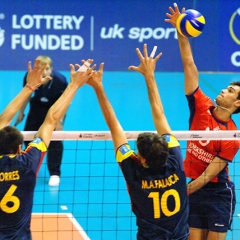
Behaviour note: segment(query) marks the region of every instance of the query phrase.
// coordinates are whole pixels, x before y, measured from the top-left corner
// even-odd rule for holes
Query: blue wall
[[[47,0],[38,1],[34,0],[0,0],[0,70],[24,70],[27,61],[32,60],[39,55],[48,55],[53,58],[54,66],[60,70],[66,71],[70,62],[75,63],[84,58],[93,58],[99,63],[105,61],[107,71],[127,71],[127,67],[133,62],[136,47],[142,48],[143,43],[147,43],[152,48],[155,44],[165,55],[165,60],[158,66],[157,71],[165,72],[174,71],[178,72],[182,70],[175,30],[169,23],[164,22],[169,6],[173,6],[173,1],[167,0],[163,1],[151,0],[90,0],[86,1],[66,0],[51,1]],[[224,71],[238,72],[240,65],[240,53],[239,49],[240,39],[240,26],[239,0],[216,0],[212,1],[206,0],[178,0],[179,9],[183,7],[196,9],[202,13],[206,20],[206,24],[200,37],[190,39],[196,62],[200,71]]]
[[[124,129],[129,131],[154,130],[151,113],[148,100],[146,88],[144,80],[141,74],[129,71],[130,72],[105,72],[103,80],[107,94]],[[173,130],[188,130],[188,118],[189,114],[186,99],[184,95],[183,84],[183,73],[178,73],[156,72],[155,76],[158,84],[167,117]],[[64,128],[64,130],[71,131],[77,130],[92,131],[107,131],[108,129],[102,116],[95,94],[90,86],[84,85],[78,92],[69,108]],[[0,87],[1,91],[0,98],[0,111],[2,111],[7,104],[20,90],[22,86],[22,81],[25,71],[0,71]],[[200,73],[199,79],[201,88],[213,99],[220,93],[221,89],[225,88],[232,81],[240,80],[240,75],[233,73],[224,74],[212,73]],[[232,115],[237,125],[240,121],[240,115]],[[62,71],[63,74],[69,79],[69,71]],[[17,126],[22,131],[25,121]],[[164,55],[157,64],[160,65],[164,60]],[[137,56],[133,61],[137,66]],[[28,108],[25,111],[27,114]]]

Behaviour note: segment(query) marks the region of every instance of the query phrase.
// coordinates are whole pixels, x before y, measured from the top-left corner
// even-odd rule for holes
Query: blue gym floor
[[[136,228],[135,217],[131,212],[130,203],[125,183],[114,157],[112,141],[77,141],[64,141],[64,154],[63,158],[61,182],[59,187],[51,187],[47,185],[49,174],[46,168],[46,158],[44,161],[39,173],[35,192],[33,213],[71,213],[76,219],[91,240],[125,240],[136,239]],[[144,79],[139,73],[131,72],[106,72],[103,79],[107,94],[125,131],[155,131],[152,120]],[[166,115],[173,130],[187,130],[189,114],[183,88],[183,73],[162,73],[158,72],[155,76],[157,80]],[[84,86],[77,94],[69,108],[64,128],[65,131],[108,131],[94,93],[89,86]],[[221,73],[214,74],[200,73],[200,85],[204,92],[213,99],[232,81],[240,80],[240,74],[231,74]],[[23,71],[14,72],[0,71],[0,89],[2,89],[0,96],[0,110],[2,111],[6,105],[18,92],[22,86]],[[240,205],[239,176],[240,162],[238,153],[234,161],[230,166],[231,179],[236,183],[237,203],[232,227],[233,231],[228,231],[227,240],[235,240],[240,239]],[[232,116],[238,126],[240,115]],[[181,141],[183,155],[185,155],[185,142]],[[23,130],[24,122],[18,126],[19,130]],[[69,80],[69,72],[62,72],[66,76]],[[131,140],[131,145],[135,147],[135,142]]]

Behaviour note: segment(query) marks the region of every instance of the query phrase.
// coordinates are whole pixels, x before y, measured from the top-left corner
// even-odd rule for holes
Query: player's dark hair
[[[164,137],[161,136],[161,135],[149,132],[139,134],[137,140],[137,146],[139,153],[142,157],[146,159],[146,162],[149,167],[155,171],[157,171],[166,165],[167,160],[169,152],[168,145]]]
[[[19,145],[23,143],[23,136],[21,132],[17,129],[15,127],[7,126],[0,130],[0,155],[11,154],[16,154],[18,149]]]
[[[238,86],[240,87],[240,81],[235,81],[237,82],[231,82],[230,85],[235,86],[233,85]],[[235,114],[236,114],[240,112],[240,107],[239,107],[232,113]],[[240,92],[239,90],[237,99],[239,99],[240,101]]]

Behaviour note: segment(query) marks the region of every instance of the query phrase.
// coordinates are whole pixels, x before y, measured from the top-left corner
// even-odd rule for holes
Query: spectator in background
[[[24,111],[28,103],[30,102],[29,112],[28,113],[25,126],[23,131],[37,131],[43,122],[49,109],[56,101],[61,95],[67,86],[67,82],[65,77],[60,73],[53,70],[51,57],[45,56],[38,56],[36,59],[41,61],[42,64],[48,63],[47,64],[43,73],[43,77],[51,76],[52,80],[51,81],[47,81],[34,92],[34,94],[27,99],[22,106],[16,119],[14,126],[21,122],[24,118]],[[48,149],[47,160],[47,164],[50,176],[49,183],[48,181],[49,186],[58,186],[60,182],[62,156],[63,156],[63,141],[51,141]],[[55,131],[62,131],[66,112],[64,113],[59,120],[56,126]],[[25,86],[27,77],[27,73],[25,74],[23,86]],[[30,142],[25,142],[26,146]]]

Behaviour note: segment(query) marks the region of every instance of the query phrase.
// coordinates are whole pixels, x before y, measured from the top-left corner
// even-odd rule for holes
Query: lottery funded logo
[[[86,139],[92,139],[93,137],[93,135],[91,134],[81,134],[80,133],[79,138]]]

